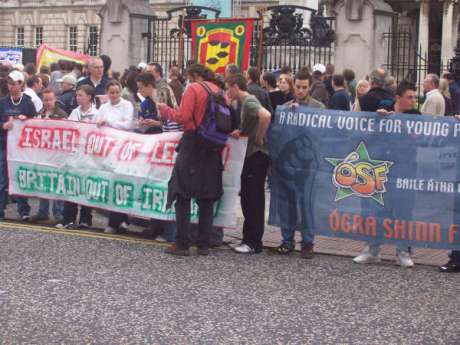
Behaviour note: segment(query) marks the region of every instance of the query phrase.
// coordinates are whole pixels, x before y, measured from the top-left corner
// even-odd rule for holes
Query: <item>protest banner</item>
[[[376,243],[450,249],[460,249],[460,122],[452,118],[409,115],[380,116],[374,113],[355,113],[298,107],[294,108],[278,107],[274,123],[269,134],[269,142],[272,161],[271,196],[269,223],[277,226],[296,229],[307,228],[320,235],[335,236]]]
[[[13,66],[17,64],[21,64],[23,60],[23,52],[21,48],[10,48],[0,47],[0,64],[11,65]]]
[[[71,51],[55,48],[51,47],[46,44],[42,44],[37,50],[36,61],[37,68],[39,68],[43,65],[50,65],[51,63],[55,63],[62,59],[63,60],[69,60],[81,64],[85,64],[90,60],[91,56]]]
[[[70,201],[87,206],[125,213],[139,217],[171,220],[175,217],[173,209],[166,210],[168,183],[176,157],[175,149],[183,133],[179,132],[147,135],[128,132],[106,127],[98,128],[93,124],[61,120],[44,120],[34,119],[26,121],[15,120],[13,128],[8,134],[8,158],[9,192],[12,194]],[[230,140],[223,152],[223,177],[224,195],[215,205],[214,226],[235,227],[237,200],[240,187],[240,177],[247,145],[247,139]],[[197,204],[192,202],[192,221],[197,221]]]
[[[243,70],[247,70],[249,65],[249,56],[253,33],[254,19],[216,19],[214,20],[195,20],[191,21],[192,42],[192,51],[194,58],[199,63],[207,66],[214,72],[223,74],[227,65],[232,63],[238,65]]]

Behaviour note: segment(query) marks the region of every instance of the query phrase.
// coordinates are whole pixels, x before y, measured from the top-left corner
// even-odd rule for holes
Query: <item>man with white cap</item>
[[[76,101],[76,94],[75,87],[77,83],[75,76],[71,73],[65,75],[57,81],[60,83],[61,95],[58,99],[57,105],[69,115],[78,105]]]
[[[15,70],[8,75],[8,95],[0,99],[0,188],[0,220],[5,218],[5,210],[8,196],[7,191],[8,184],[7,163],[6,151],[7,131],[13,127],[13,117],[21,120],[25,120],[29,118],[33,118],[36,114],[35,106],[30,97],[23,93],[24,82],[25,78],[22,72]],[[18,212],[22,220],[26,221],[29,219],[30,209],[27,198],[21,197],[16,197]]]
[[[317,64],[313,66],[312,71],[313,83],[312,81],[310,92],[311,97],[320,102],[324,104],[328,104],[329,98],[329,93],[324,82],[324,74],[326,71],[326,67],[322,64]]]

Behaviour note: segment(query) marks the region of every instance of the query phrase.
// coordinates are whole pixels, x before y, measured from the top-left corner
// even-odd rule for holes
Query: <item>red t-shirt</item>
[[[199,125],[202,121],[206,110],[208,98],[208,94],[205,88],[198,83],[193,83],[186,87],[180,105],[178,109],[174,109],[165,105],[160,106],[159,109],[161,115],[171,121],[177,122],[183,125],[185,131],[195,131],[196,128],[193,119],[192,115],[194,116],[196,124]],[[210,82],[205,82],[210,89],[215,93],[219,91],[219,87]]]

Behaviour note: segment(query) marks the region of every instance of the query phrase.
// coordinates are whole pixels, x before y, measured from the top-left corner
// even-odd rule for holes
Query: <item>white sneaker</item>
[[[397,263],[402,267],[406,268],[410,268],[414,266],[414,263],[410,256],[410,254],[406,251],[398,251],[397,254]]]
[[[376,263],[381,261],[381,258],[379,254],[375,255],[372,253],[371,252],[368,247],[361,253],[361,254],[353,259],[354,262],[359,264]]]
[[[76,227],[74,223],[72,222],[67,224],[61,223],[59,223],[54,226],[58,229],[74,229]]]
[[[122,222],[119,227],[119,231],[123,232],[127,232],[129,230],[129,226],[126,222]]]
[[[104,233],[111,234],[116,234],[117,232],[117,230],[109,226],[108,226],[104,229]]]
[[[233,248],[235,252],[242,254],[254,254],[255,252],[255,250],[246,244],[241,244],[241,245],[234,248]]]

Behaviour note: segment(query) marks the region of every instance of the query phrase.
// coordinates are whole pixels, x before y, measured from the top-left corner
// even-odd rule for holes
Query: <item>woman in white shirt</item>
[[[99,113],[95,105],[95,89],[89,85],[83,85],[78,87],[76,93],[76,99],[78,107],[74,109],[68,118],[70,120],[81,122],[95,122]],[[78,204],[66,201],[64,202],[63,219],[62,223],[58,223],[56,227],[61,229],[84,228],[89,228],[92,224],[92,208],[85,206],[81,206],[80,211],[80,218],[78,226],[76,222],[78,211]]]
[[[99,115],[96,121],[98,127],[103,126],[109,126],[117,129],[129,131],[134,128],[134,109],[132,103],[122,98],[121,96],[122,86],[116,81],[110,81],[106,87],[106,93],[110,101],[101,106],[99,110]],[[120,231],[126,231],[128,219],[128,215],[126,214],[115,212],[110,212],[108,225],[103,232],[107,233],[114,234]]]
[[[108,126],[122,130],[132,130],[134,122],[134,109],[132,103],[126,100],[121,97],[121,85],[116,81],[110,81],[106,87],[106,93],[110,101],[101,106],[99,110],[99,115],[96,121],[98,126]]]
[[[68,118],[69,120],[83,122],[96,122],[99,112],[96,107],[95,102],[95,90],[92,86],[88,85],[82,85],[77,88],[76,93],[76,99],[78,107],[73,110]]]

